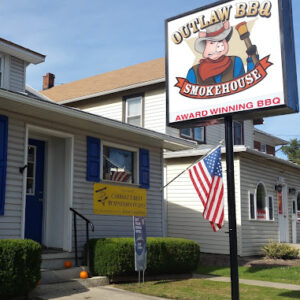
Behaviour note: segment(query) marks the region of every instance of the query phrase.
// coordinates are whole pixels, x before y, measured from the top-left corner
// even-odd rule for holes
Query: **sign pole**
[[[238,270],[237,247],[237,240],[236,221],[235,198],[234,170],[234,163],[233,140],[233,125],[232,116],[226,116],[224,122],[225,120],[225,135],[226,153],[227,185],[228,207],[229,230],[230,250],[230,258],[231,280],[231,292],[232,300],[239,300],[239,283]]]

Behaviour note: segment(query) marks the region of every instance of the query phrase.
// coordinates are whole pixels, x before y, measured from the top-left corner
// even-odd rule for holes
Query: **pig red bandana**
[[[204,81],[209,78],[213,77],[222,73],[229,67],[231,63],[231,59],[227,56],[221,56],[219,59],[215,60],[209,59],[211,58],[201,59],[200,61],[199,70],[199,74],[202,80]]]

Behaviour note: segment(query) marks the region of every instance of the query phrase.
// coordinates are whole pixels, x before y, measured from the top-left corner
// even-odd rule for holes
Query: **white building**
[[[300,224],[297,220],[297,215],[300,211],[300,169],[297,165],[275,157],[275,147],[288,143],[283,140],[255,128],[255,124],[261,124],[262,120],[234,122],[236,204],[238,235],[239,255],[251,255],[260,253],[263,245],[267,243],[269,239],[293,243],[300,242]],[[145,128],[195,141],[199,144],[197,150],[172,153],[165,152],[166,177],[164,181],[169,181],[214,145],[224,138],[224,125],[218,124],[205,127],[198,127],[179,130],[166,126],[165,63],[163,58],[155,60],[57,86],[47,85],[48,81],[53,82],[53,75],[49,74],[45,77],[43,94],[58,103],[77,108],[81,110]],[[221,232],[214,234],[201,216],[202,206],[186,174],[178,179],[166,189],[165,196],[167,200],[166,211],[167,235],[177,237],[186,237],[199,242],[201,251],[213,253],[229,253],[229,246],[226,221],[225,227]],[[226,185],[225,165],[223,165],[224,180]],[[280,212],[277,202],[282,197]]]
[[[0,38],[0,60],[1,64],[0,83],[0,238],[32,238],[48,248],[53,248],[71,252],[74,248],[74,226],[71,207],[94,224],[95,231],[89,233],[91,237],[132,236],[132,217],[94,214],[93,199],[93,191],[94,181],[134,189],[146,188],[147,206],[147,230],[150,236],[164,236],[163,193],[160,189],[163,183],[163,150],[175,151],[192,148],[194,144],[188,141],[131,125],[57,104],[25,85],[26,67],[29,63],[38,64],[45,60],[46,56]],[[107,153],[115,153],[119,160],[123,159],[126,170],[130,175],[125,183],[115,181],[112,176],[112,168],[107,161]],[[77,216],[78,249],[81,250],[86,240],[86,223]]]

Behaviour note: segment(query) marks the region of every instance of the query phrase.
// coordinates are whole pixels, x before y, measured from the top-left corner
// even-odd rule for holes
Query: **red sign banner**
[[[213,98],[222,97],[238,93],[248,89],[254,86],[263,80],[267,75],[266,69],[272,65],[272,63],[268,61],[269,57],[270,56],[266,56],[258,62],[253,70],[233,80],[218,84],[210,85],[202,85],[194,84],[190,83],[187,79],[183,78],[177,77],[177,82],[176,87],[180,88],[179,93],[184,96],[189,98],[200,99],[206,99]]]

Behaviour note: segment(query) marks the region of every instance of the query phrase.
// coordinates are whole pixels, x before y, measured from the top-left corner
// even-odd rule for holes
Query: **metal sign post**
[[[229,234],[230,246],[230,258],[231,280],[231,290],[232,300],[239,300],[239,285],[238,270],[237,247],[237,240],[236,221],[235,198],[234,170],[234,163],[233,140],[233,127],[232,116],[226,116],[225,119],[225,134],[226,156],[227,187],[228,205]]]

